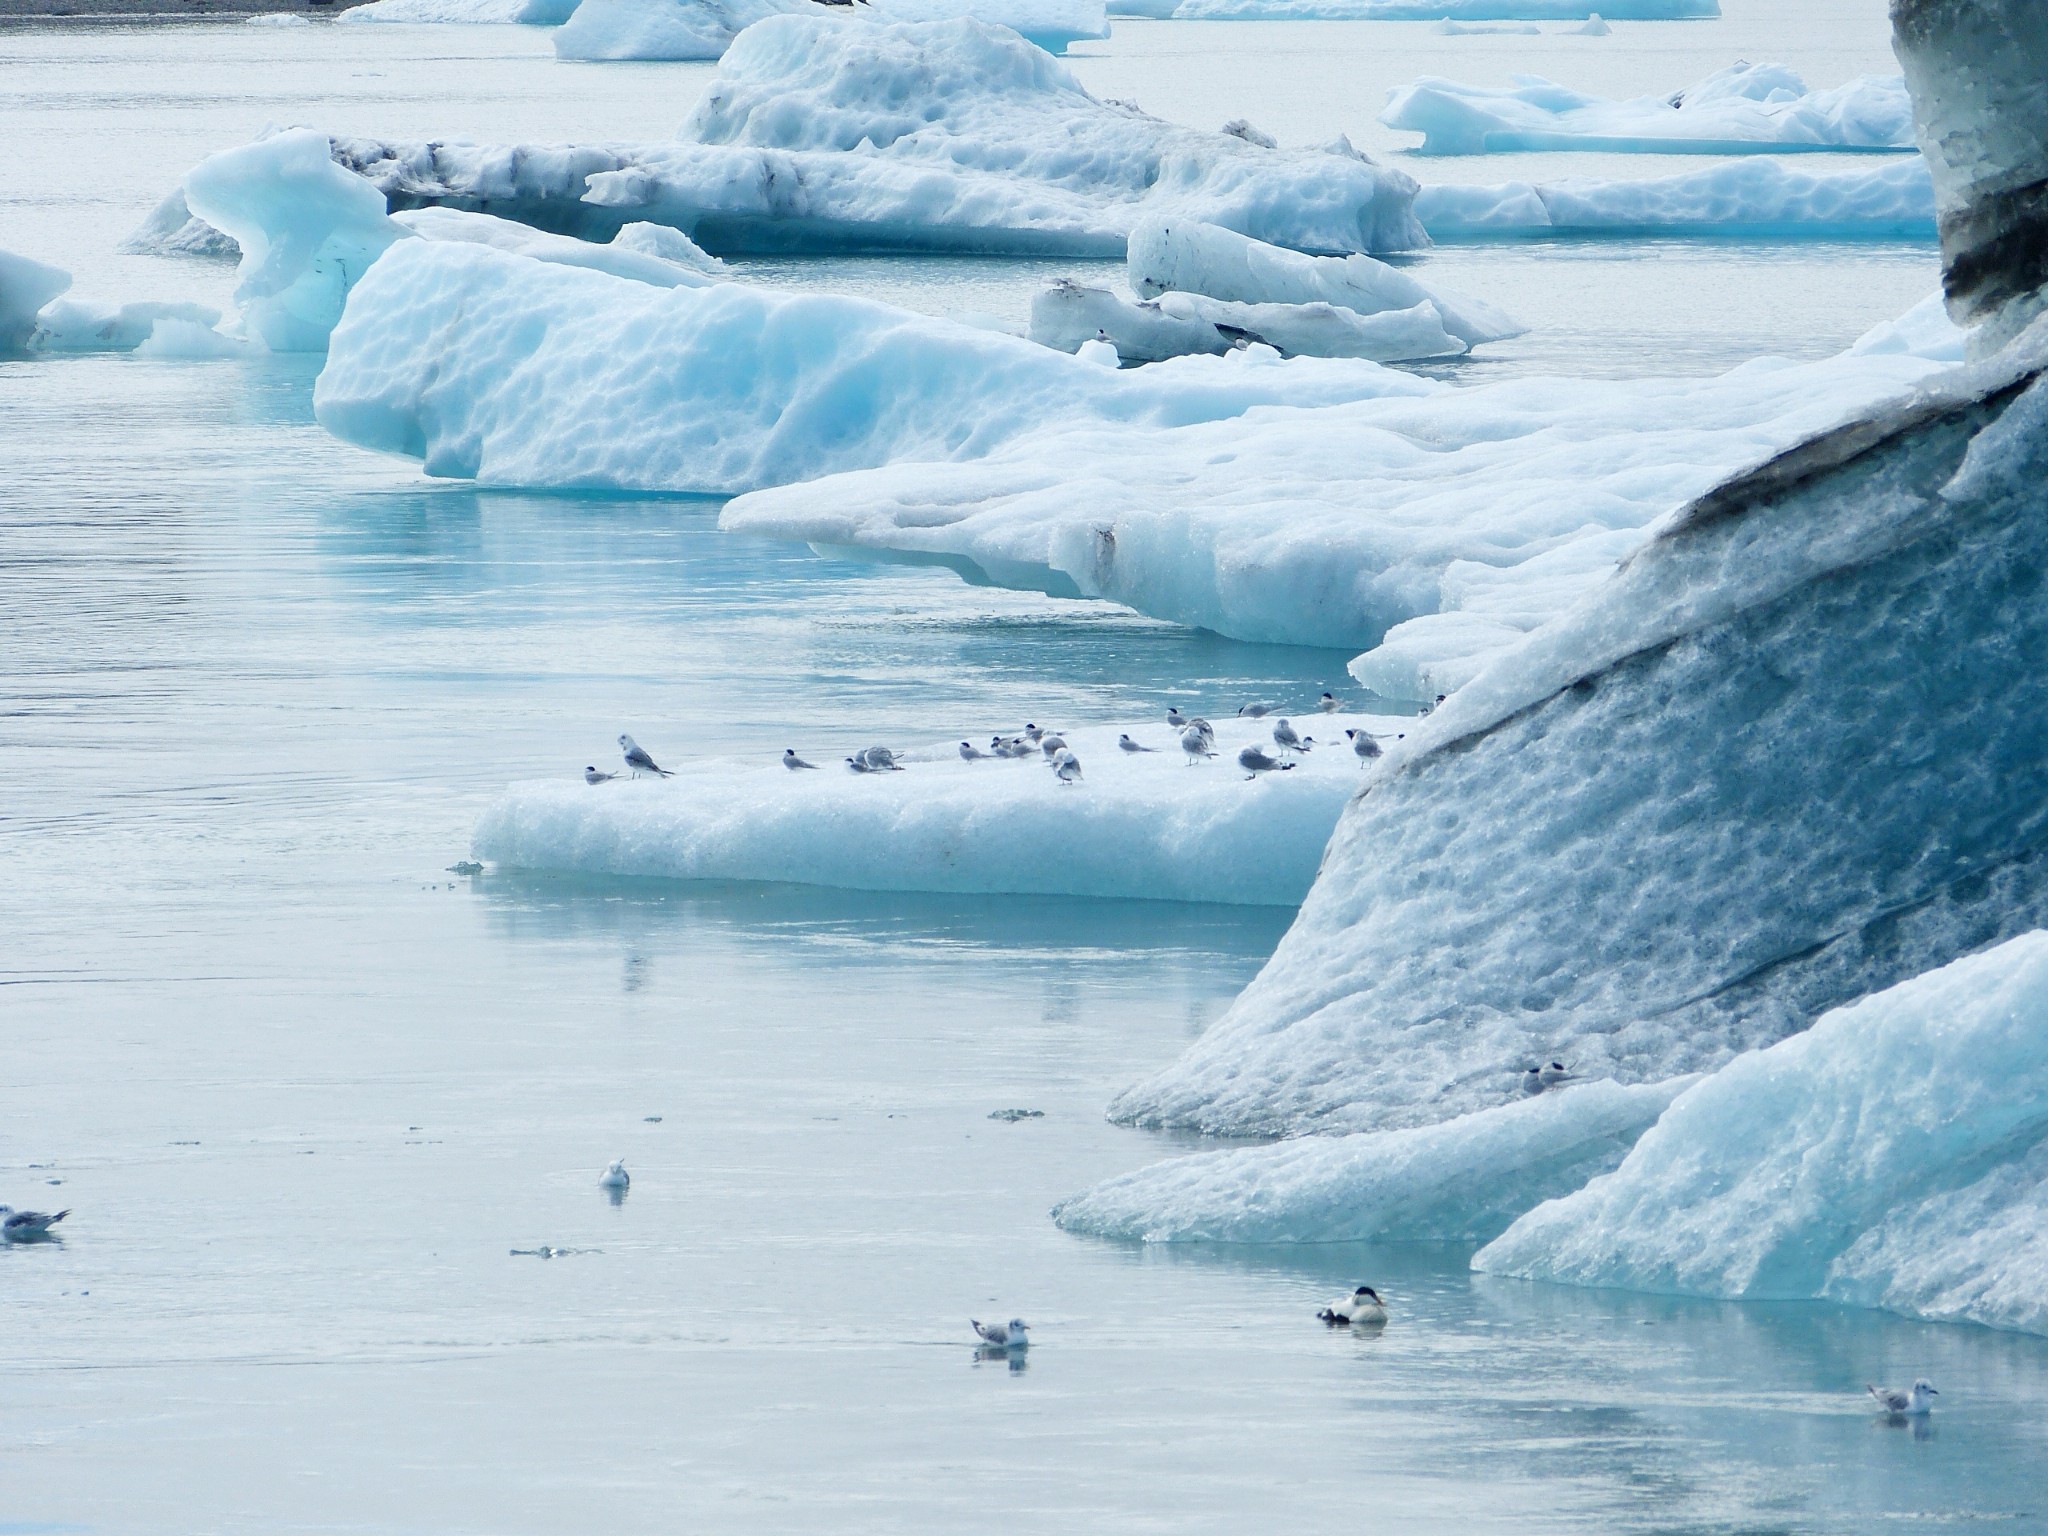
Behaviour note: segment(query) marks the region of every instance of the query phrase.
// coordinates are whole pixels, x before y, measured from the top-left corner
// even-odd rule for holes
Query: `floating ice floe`
[[[1438,387],[1363,361],[1305,359],[1284,363],[1266,349],[1119,372],[1007,335],[847,296],[766,290],[732,282],[669,291],[461,243],[409,240],[394,246],[357,281],[315,389],[316,417],[339,438],[422,459],[429,473],[509,486],[728,493],[900,460],[966,458],[987,453],[1022,433],[1064,422],[1116,423],[1121,432],[1238,415],[1263,404],[1423,392]]]
[[[277,12],[249,16],[243,20],[246,25],[288,29],[312,26],[310,19],[297,13]]]
[[[1259,411],[1236,419],[1143,433],[1087,423],[1029,430],[965,463],[908,463],[740,496],[723,511],[725,528],[947,565],[992,584],[1113,600],[1150,615],[1248,640],[1374,650],[1353,665],[1359,680],[1386,697],[1429,699],[1446,692],[1584,594],[1648,537],[1655,521],[1728,474],[1908,388],[1941,366],[1907,345],[1953,354],[1955,330],[1925,322],[1925,329],[1887,329],[1884,347],[1806,364],[1763,359],[1714,378],[1599,380],[1532,378],[1458,389],[1387,371],[1390,388],[1340,406]]]
[[[2048,1333],[2048,935],[2036,931],[1829,1013],[1804,1034],[1737,1059],[1680,1096],[1614,1172],[1525,1216],[1473,1260],[1485,1272],[1589,1285],[1739,1298],[1829,1298],[1924,1316]]]
[[[1551,182],[1483,185],[1440,183],[1421,188],[1414,209],[1435,241],[1636,235],[1719,236],[1782,239],[1865,238],[1932,238],[1936,226],[1933,187],[1925,162],[1916,156],[1824,172],[1767,158],[1745,158],[1667,177],[1638,179],[1569,178]]]
[[[1542,29],[1533,23],[1523,22],[1479,23],[1463,23],[1446,18],[1435,25],[1431,30],[1441,35],[1457,36],[1478,35],[1541,35]]]
[[[1616,101],[1584,94],[1539,76],[1516,74],[1512,88],[1491,88],[1428,77],[1393,93],[1379,120],[1390,127],[1425,135],[1418,154],[1457,155],[1550,150],[1585,150],[1717,154],[1816,151],[1913,151],[1915,147],[1911,103],[1902,77],[1862,76],[1830,90],[1812,91],[1798,74],[1782,64],[1737,63],[1675,93]]]
[[[816,12],[813,0],[581,0],[568,20],[553,34],[552,42],[557,58],[582,61],[707,61],[721,58],[739,31],[770,15]]]
[[[1721,15],[1718,0],[1606,0],[1595,7],[1584,0],[1109,0],[1109,14],[1193,20],[1256,20],[1515,21],[1586,21],[1596,14],[1609,20],[1674,20],[1715,18]]]
[[[1072,42],[1105,39],[1111,34],[1103,0],[863,0],[860,11],[891,22],[930,22],[970,16],[992,24],[1008,26],[1047,51],[1062,55]]]
[[[1234,1243],[1487,1240],[1541,1202],[1578,1189],[1592,1176],[1613,1169],[1691,1079],[1626,1087],[1608,1080],[1523,1098],[1516,1075],[1502,1072],[1492,1084],[1502,1104],[1437,1124],[1384,1132],[1294,1139],[1276,1145],[1191,1155],[1118,1176],[1056,1206],[1052,1215],[1066,1230],[1153,1242],[1209,1241]]]
[[[519,24],[557,26],[567,22],[578,7],[577,0],[374,0],[345,10],[336,19],[343,23],[468,24]]]
[[[45,306],[69,289],[72,279],[67,271],[0,249],[0,358],[24,353],[36,327],[38,314]]]
[[[1491,663],[1391,750],[1338,826],[1313,893],[1263,973],[1182,1060],[1118,1098],[1119,1119],[1231,1132],[1382,1128],[1431,1123],[1486,1106],[1501,1071],[1554,1054],[1582,1074],[1642,1083],[1709,1068],[1804,1029],[1826,1010],[2048,921],[2048,699],[2035,660],[2048,651],[2048,319],[1990,361],[1933,377],[1719,486],[1663,522],[1608,581]],[[1916,1074],[1912,1058],[1884,1057],[1885,1070]]]
[[[719,759],[677,763],[674,778],[586,785],[578,778],[515,784],[483,815],[472,840],[476,857],[519,868],[656,878],[778,881],[868,890],[1062,894],[1257,905],[1292,905],[1304,895],[1344,800],[1357,789],[1361,773],[1340,732],[1347,727],[1396,733],[1408,719],[1317,715],[1298,724],[1318,741],[1291,769],[1249,782],[1234,757],[1245,743],[1273,744],[1264,722],[1221,723],[1215,758],[1189,762],[1166,726],[1132,726],[1129,733],[1157,751],[1132,755],[1117,747],[1115,727],[1063,731],[1082,766],[1078,784],[1062,784],[1042,757],[963,761],[952,743],[897,755],[904,772],[851,774],[830,753],[814,756],[822,771],[790,773],[773,756],[755,765]]]
[[[154,328],[169,320],[211,330],[222,319],[219,310],[198,303],[142,301],[116,305],[61,299],[48,305],[38,316],[28,350],[40,352],[108,352],[137,350],[150,336]]]
[[[1464,342],[1447,332],[1441,314],[1429,303],[1366,315],[1330,303],[1242,304],[1173,291],[1151,300],[1135,300],[1105,289],[1058,280],[1033,297],[1028,334],[1037,343],[1074,354],[1092,343],[1109,344],[1123,362],[1151,362],[1197,354],[1221,355],[1249,342],[1270,346],[1284,357],[1363,358],[1382,362],[1459,356],[1468,351]]]
[[[546,228],[603,239],[623,222],[647,220],[680,228],[711,250],[895,248],[1122,255],[1130,226],[1149,213],[1207,221],[1289,248],[1330,253],[1406,250],[1428,242],[1412,213],[1415,182],[1350,150],[1275,149],[1236,134],[1191,130],[1089,95],[1063,66],[1013,32],[968,18],[914,25],[797,15],[771,17],[748,28],[731,47],[676,144],[536,146],[334,140],[336,160],[374,182],[396,209],[434,204],[492,212]]]

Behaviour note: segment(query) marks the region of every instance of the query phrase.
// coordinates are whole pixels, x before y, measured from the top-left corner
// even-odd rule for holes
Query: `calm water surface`
[[[828,563],[800,548],[720,536],[708,501],[481,494],[336,445],[310,423],[311,361],[179,366],[95,357],[0,367],[0,1038],[0,1200],[74,1207],[64,1245],[0,1251],[9,1368],[0,1377],[0,1531],[1560,1531],[2048,1530],[2048,1342],[1822,1307],[1739,1307],[1520,1285],[1470,1276],[1462,1249],[1142,1249],[1065,1237],[1045,1209],[1085,1184],[1193,1144],[1105,1125],[1101,1104],[1212,1021],[1271,951],[1287,915],[1221,907],[947,898],[456,875],[476,813],[506,781],[604,761],[620,728],[673,755],[924,739],[1050,717],[1075,724],[1341,681],[1344,655],[1232,644],[1097,606],[968,588],[941,572]],[[191,161],[276,119],[399,133],[652,136],[673,130],[707,73],[695,67],[555,68],[536,33],[198,28],[0,33],[0,243],[65,263],[100,297],[225,292],[220,268],[117,255],[113,244]],[[1715,367],[1757,350],[1822,351],[1923,292],[1933,259],[1921,248],[1673,248],[1441,252],[1464,285],[1540,321],[1544,339],[1492,366]],[[1076,66],[1097,88],[1197,122],[1243,113],[1288,138],[1369,129],[1384,85],[1452,66],[1422,28],[1131,28]],[[1883,64],[1879,7],[1811,8],[1809,33],[1735,4],[1722,25],[1621,31],[1590,87],[1642,90],[1772,46],[1823,81]],[[1017,318],[1050,263],[760,263],[760,279],[855,288],[945,312]],[[1873,1421],[1861,1383],[1929,1374],[1947,1405],[1924,1438]],[[1397,1322],[1378,1340],[1325,1334],[1308,1313],[1363,1277],[1392,1295]],[[1021,1370],[965,1346],[967,1316],[1026,1314],[1040,1343]],[[1358,108],[1288,83],[1303,60],[1356,77]],[[635,1173],[617,1206],[593,1182],[614,1155]]]

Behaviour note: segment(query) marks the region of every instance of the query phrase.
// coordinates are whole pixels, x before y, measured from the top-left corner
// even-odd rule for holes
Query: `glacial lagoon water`
[[[1190,1143],[1106,1125],[1101,1105],[1211,1021],[1277,942],[1286,913],[1220,906],[921,897],[455,874],[477,812],[506,781],[606,762],[622,727],[665,756],[930,740],[1037,719],[1079,723],[1342,683],[1345,655],[1236,644],[1126,615],[718,534],[710,501],[482,494],[337,445],[310,422],[311,359],[195,365],[93,358],[0,364],[0,1200],[73,1207],[64,1243],[0,1250],[9,1357],[0,1379],[0,1531],[1618,1531],[2048,1530],[2048,1342],[1821,1306],[1740,1306],[1522,1285],[1469,1275],[1463,1250],[1134,1248],[1065,1236],[1044,1215],[1054,1199]],[[190,27],[0,32],[0,242],[72,267],[83,295],[224,294],[222,268],[117,255],[118,239],[191,161],[276,119],[396,132],[651,136],[673,129],[708,70],[556,65],[527,30]],[[1527,348],[1487,366],[1641,372],[1832,348],[1932,286],[1927,248],[1669,246],[1441,251],[1458,281],[1540,323]],[[1243,113],[1288,138],[1317,134],[1292,71],[1354,69],[1360,142],[1383,86],[1445,65],[1448,40],[1420,28],[1123,25],[1075,66],[1098,88],[1192,120]],[[1623,29],[1578,84],[1623,90],[1694,78],[1735,52],[1790,59],[1821,81],[1884,64],[1881,5],[1736,6],[1727,23]],[[1017,317],[1047,263],[874,260],[754,265],[761,280],[838,284],[949,312]],[[1860,1388],[1921,1374],[1943,1387],[1942,1410],[1921,1434],[1875,1420]],[[1325,1332],[1310,1312],[1362,1278],[1389,1294],[1396,1322],[1376,1338]],[[1028,1360],[980,1359],[966,1318],[1022,1312],[1035,1326]],[[616,1155],[635,1177],[617,1205],[594,1182]]]

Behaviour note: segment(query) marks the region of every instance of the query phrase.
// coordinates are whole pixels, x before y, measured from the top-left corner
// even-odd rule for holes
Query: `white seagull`
[[[1120,749],[1127,753],[1134,753],[1154,752],[1158,750],[1140,744],[1126,733],[1120,735],[1118,743]]]
[[[1062,747],[1053,759],[1052,764],[1057,776],[1063,784],[1071,785],[1082,778],[1080,759],[1069,749]]]
[[[868,771],[902,771],[891,749],[881,746],[871,746],[859,754],[865,764]]]
[[[786,748],[781,759],[783,766],[790,770],[800,770],[815,769],[817,765],[810,763],[799,756],[793,748]]]
[[[659,776],[673,776],[671,771],[660,768],[646,751],[638,745],[630,735],[622,733],[618,739],[628,768],[636,778],[643,772],[650,772]]]
[[[1166,723],[1176,730],[1184,730],[1191,725],[1192,721],[1181,713],[1177,706],[1170,706],[1166,714]]]
[[[1035,745],[1040,742],[1045,733],[1043,729],[1028,721],[1022,733],[1024,739]]]
[[[1542,1067],[1539,1072],[1539,1080],[1545,1089],[1573,1080],[1573,1075],[1563,1063],[1553,1060]]]
[[[1919,1416],[1928,1414],[1933,1406],[1929,1398],[1940,1394],[1926,1378],[1915,1379],[1910,1391],[1868,1385],[1866,1389],[1871,1396],[1886,1413],[1895,1416]]]
[[[1375,738],[1365,731],[1347,728],[1344,735],[1351,740],[1353,751],[1362,763],[1382,756],[1382,750]]]
[[[1056,760],[1059,752],[1066,749],[1067,744],[1063,737],[1055,733],[1046,733],[1040,738],[1039,747],[1048,761]]]
[[[1273,771],[1290,771],[1295,764],[1279,762],[1254,744],[1241,749],[1237,758],[1238,765],[1246,770],[1248,779],[1254,779],[1262,773]]]
[[[1320,695],[1318,706],[1321,712],[1328,713],[1336,713],[1340,708],[1340,702],[1333,693],[1326,691]]]
[[[1264,702],[1252,702],[1241,706],[1237,713],[1241,717],[1259,719],[1270,713],[1273,706]]]
[[[982,760],[986,755],[968,741],[964,740],[959,743],[959,756],[966,761]]]
[[[1208,737],[1197,728],[1190,726],[1181,735],[1180,744],[1191,765],[1196,761],[1216,756],[1210,746]]]
[[[1314,738],[1303,739],[1291,725],[1289,720],[1282,718],[1276,722],[1272,728],[1272,737],[1276,744],[1285,750],[1301,753],[1307,752]]]
[[[611,1161],[598,1183],[601,1187],[613,1190],[623,1190],[629,1187],[631,1181],[622,1159]]]
[[[1528,1095],[1542,1094],[1547,1085],[1543,1082],[1540,1067],[1530,1066],[1522,1073],[1521,1084],[1523,1092]]]
[[[587,765],[583,772],[586,783],[594,786],[614,779],[619,776],[614,773],[600,771],[593,765]]]
[[[1387,1307],[1371,1286],[1361,1285],[1351,1294],[1332,1301],[1316,1314],[1319,1319],[1334,1326],[1349,1326],[1372,1327],[1383,1326],[1388,1320]]]
[[[1000,1322],[985,1324],[977,1320],[970,1320],[974,1330],[982,1341],[997,1348],[1021,1348],[1029,1346],[1028,1325],[1021,1318],[1012,1318],[1006,1323]]]
[[[68,1207],[53,1214],[34,1211],[17,1211],[10,1206],[0,1204],[0,1240],[11,1243],[39,1241],[50,1236],[49,1229],[70,1214]]]

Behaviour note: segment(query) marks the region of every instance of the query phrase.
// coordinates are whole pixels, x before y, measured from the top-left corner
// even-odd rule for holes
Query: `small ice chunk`
[[[30,342],[31,350],[59,352],[132,351],[151,335],[152,328],[166,320],[184,321],[210,330],[222,319],[218,310],[196,303],[141,301],[115,306],[61,298],[43,309]]]
[[[245,357],[253,350],[249,343],[202,324],[187,319],[169,318],[157,320],[146,338],[134,350],[135,357],[163,360],[195,361]]]

